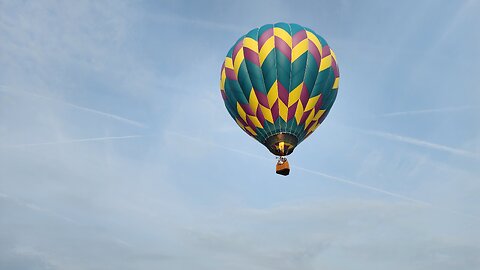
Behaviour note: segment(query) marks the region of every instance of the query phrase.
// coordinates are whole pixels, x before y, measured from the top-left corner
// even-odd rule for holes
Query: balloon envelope
[[[228,52],[221,69],[220,89],[227,111],[240,127],[248,134],[264,145],[275,155],[282,156],[290,154],[296,146],[311,134],[322,122],[328,114],[336,98],[339,82],[339,71],[334,52],[323,38],[310,29],[297,24],[275,23],[253,29],[239,39]]]

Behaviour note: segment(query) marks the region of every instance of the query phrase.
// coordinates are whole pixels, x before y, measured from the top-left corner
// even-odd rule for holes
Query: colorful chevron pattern
[[[239,39],[229,51],[221,68],[220,89],[226,107],[230,115],[245,132],[263,144],[268,137],[280,133],[287,133],[295,135],[300,143],[314,131],[322,122],[329,112],[336,98],[339,82],[339,71],[335,55],[324,39],[313,31],[297,24],[277,23],[263,26],[250,31]]]

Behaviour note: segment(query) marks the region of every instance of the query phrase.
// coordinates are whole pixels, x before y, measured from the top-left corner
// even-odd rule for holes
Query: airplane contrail
[[[431,48],[427,53],[431,54],[438,52],[434,49],[437,49],[455,30],[462,22],[465,23],[467,18],[474,15],[478,9],[479,2],[475,0],[467,0],[462,3],[455,13],[453,17],[447,25],[443,28],[443,32],[439,39],[435,42]]]
[[[103,116],[135,126],[143,128],[146,128],[146,125],[142,123],[129,119],[110,113],[105,112],[90,108],[78,105],[62,100],[29,92],[20,90],[14,91],[4,90],[0,89],[1,93],[2,92],[13,94],[23,94],[28,95],[34,97],[43,99],[62,104],[63,105],[91,113]],[[0,85],[0,87],[5,89],[5,86]]]
[[[132,120],[113,114],[104,112],[89,108],[77,105],[67,102],[49,98],[46,98],[54,101],[59,102],[67,106],[78,109],[88,112],[100,115],[120,121],[128,124],[143,128],[146,128],[146,125],[142,123]]]
[[[16,197],[11,196],[0,191],[0,199],[6,200],[11,202],[19,206],[24,207],[37,212],[53,217],[78,226],[82,226],[83,224],[73,219],[60,214],[50,209],[40,206],[37,204],[25,201]],[[98,235],[125,247],[132,248],[133,246],[129,243],[117,237],[112,237],[105,234],[97,233]]]
[[[387,191],[382,189],[367,185],[356,182],[339,177],[334,176],[320,172],[301,167],[297,166],[293,166],[291,167],[305,172],[306,172],[324,177],[335,181],[344,183],[358,187],[363,189],[367,189],[373,191],[387,195],[400,199],[428,206],[432,206],[432,204],[428,202],[416,199],[395,193]]]
[[[323,178],[346,184],[357,187],[363,189],[372,191],[393,197],[399,199],[415,203],[421,205],[433,208],[456,215],[471,218],[480,221],[480,217],[473,215],[442,207],[438,207],[430,202],[414,198],[389,191],[372,186],[360,183],[343,178],[335,176],[309,169],[297,166],[293,166],[291,167],[305,172],[323,177]],[[255,158],[261,160],[271,161],[272,160],[265,157],[253,154],[240,150],[233,148],[227,147],[210,141],[195,137],[186,135],[180,133],[174,132],[167,132],[170,134],[180,137],[195,141],[199,141],[228,151],[237,153]]]
[[[159,16],[157,15],[155,18],[156,20],[168,23],[177,23],[190,25],[194,27],[197,27],[212,30],[228,31],[229,32],[238,33],[243,32],[246,27],[244,28],[240,25],[234,24],[230,24],[223,22],[216,22],[208,20],[199,19],[183,16],[172,14],[163,14]]]
[[[53,145],[68,144],[72,143],[89,142],[101,141],[116,140],[131,139],[136,138],[140,138],[147,137],[144,135],[129,135],[125,136],[119,136],[99,137],[91,138],[75,139],[59,141],[46,142],[38,143],[15,144],[9,145],[0,145],[0,148],[18,148],[29,147],[40,146]]]
[[[479,154],[465,150],[443,145],[421,140],[415,138],[394,134],[385,132],[368,130],[356,129],[358,131],[366,134],[384,138],[386,139],[393,140],[410,144],[432,149],[442,151],[461,156],[472,158],[478,158]]]
[[[376,116],[379,117],[391,117],[407,115],[414,115],[432,113],[455,112],[453,111],[463,111],[472,109],[472,107],[468,106],[459,106],[457,107],[449,107],[443,108],[429,109],[417,110],[403,111],[387,113]]]
[[[2,199],[10,201],[14,203],[23,207],[25,207],[37,212],[41,212],[46,214],[63,220],[73,224],[79,225],[80,223],[70,218],[57,213],[49,209],[41,207],[36,204],[27,202],[11,196],[2,192],[0,192],[0,199]]]

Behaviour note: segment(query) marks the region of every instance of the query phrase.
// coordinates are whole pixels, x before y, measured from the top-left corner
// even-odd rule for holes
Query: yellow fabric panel
[[[260,64],[262,65],[265,59],[272,50],[273,50],[274,46],[274,36],[272,36],[265,42],[260,50],[259,55]]]
[[[258,42],[255,40],[249,37],[246,37],[243,41],[243,47],[249,48],[251,50],[255,52],[258,52]]]
[[[333,50],[331,49],[330,48],[330,53],[333,57],[336,62],[337,60],[336,56]]]
[[[273,84],[272,86],[268,92],[267,97],[270,109],[273,105],[278,98],[278,90],[277,79]]]
[[[324,70],[330,67],[332,62],[331,59],[332,56],[330,55],[327,56],[321,59],[320,67],[320,71]]]
[[[315,114],[314,110],[312,110],[307,118],[305,122],[305,127],[303,128],[306,128],[310,123],[313,119]]]
[[[308,51],[308,39],[304,39],[293,48],[292,53],[292,59],[291,61],[292,63],[299,57],[307,51]]]
[[[253,122],[256,127],[263,128],[262,124],[260,122],[256,116],[254,116],[248,115],[248,118]]]
[[[305,108],[305,112],[306,111],[312,110],[318,101],[320,96],[321,95],[317,95],[317,96],[310,98],[309,99]]]
[[[301,95],[302,88],[304,83],[302,82],[294,89],[289,93],[288,103],[288,107],[291,107],[294,103],[298,101]]]
[[[238,119],[237,117],[235,120],[238,126],[244,130],[245,130],[245,127]]]
[[[245,122],[247,121],[246,118],[246,113],[237,101],[237,110],[239,115]]]
[[[230,69],[234,69],[233,64],[232,58],[228,57],[226,57],[225,62],[225,67]]]
[[[319,118],[324,114],[325,110],[320,110],[317,112],[316,113],[313,119],[314,121],[318,121]]]
[[[307,132],[305,138],[306,138],[312,134],[320,125],[321,123],[317,121],[310,127],[310,128]]]
[[[234,66],[234,70],[237,77],[238,77],[238,75],[239,69],[244,59],[243,47],[238,52],[233,62]]]
[[[321,123],[317,121],[313,126],[312,129],[313,127],[312,132],[317,128],[319,127]]]
[[[263,114],[264,118],[268,121],[273,124],[273,118],[270,108],[267,108],[261,105],[259,105]]]
[[[317,123],[313,124],[307,132],[307,134],[310,133],[312,133],[319,125],[318,121]]]
[[[220,88],[221,90],[225,90],[225,86],[224,88],[225,84],[226,76],[225,68],[223,68],[221,72]]]
[[[288,32],[281,28],[275,27],[274,30],[274,36],[276,36],[280,38],[285,41],[287,45],[291,48],[292,46],[292,38],[290,34]]]
[[[259,104],[258,99],[256,96],[255,92],[253,88],[253,86],[250,92],[249,103],[250,107],[252,110],[254,114],[256,114],[257,108]]]
[[[288,115],[288,107],[279,99],[278,101],[279,115],[284,121],[287,121]]]
[[[306,32],[307,34],[307,38],[313,42],[319,51],[319,52],[322,57],[321,53],[322,55],[322,45],[318,38],[317,39],[316,35],[311,32],[307,30]]]
[[[334,82],[332,89],[338,89],[339,85],[339,78],[337,77]]]
[[[251,132],[255,137],[257,134],[250,126],[247,126],[244,128]]]
[[[304,112],[304,110],[303,106],[301,102],[300,101],[297,105],[296,111],[295,113],[295,117],[297,124],[299,124]]]

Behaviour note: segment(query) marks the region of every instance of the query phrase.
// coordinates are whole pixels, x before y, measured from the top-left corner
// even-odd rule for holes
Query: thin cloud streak
[[[201,142],[203,144],[207,144],[232,152],[238,153],[243,155],[252,157],[258,159],[264,160],[267,161],[271,161],[271,159],[261,156],[253,154],[240,150],[224,146],[198,137],[190,136],[180,133],[176,132],[168,131],[164,133],[166,134],[173,135],[178,137],[182,137],[189,140],[197,142]]]
[[[400,116],[415,115],[422,114],[437,113],[452,112],[459,111],[463,111],[472,109],[472,107],[468,106],[460,106],[456,107],[450,107],[444,108],[430,109],[416,110],[404,111],[387,113],[376,116],[379,117],[393,117]]]
[[[132,120],[116,115],[109,113],[104,112],[89,108],[77,105],[70,103],[64,101],[56,100],[49,98],[49,99],[54,101],[63,103],[65,105],[78,109],[88,112],[94,113],[100,115],[117,120],[131,125],[143,128],[146,128],[146,125],[142,123]]]
[[[60,214],[50,209],[40,206],[37,204],[25,201],[15,197],[9,195],[0,191],[0,200],[4,200],[9,201],[19,206],[24,207],[36,212],[44,214],[48,216],[63,220],[68,223],[78,226],[82,226],[85,225],[73,219]],[[117,244],[129,248],[134,248],[131,244],[117,237],[112,237],[102,233],[92,232],[96,234],[100,237],[104,238]]]
[[[315,171],[301,167],[295,166],[291,166],[293,168],[313,174],[321,176],[335,181],[340,182],[361,188],[373,191],[394,197],[400,199],[412,202],[421,205],[426,206],[456,215],[471,218],[480,221],[480,217],[450,209],[436,206],[429,202],[417,199],[388,191],[371,186],[352,181],[342,178]]]
[[[423,205],[429,206],[433,206],[431,203],[424,201],[416,199],[402,195],[394,193],[381,189],[371,186],[352,181],[342,178],[334,176],[320,172],[297,166],[293,166],[291,167],[311,174],[313,174],[318,175],[323,177],[332,180],[355,186],[360,188],[369,190],[373,191],[394,197],[400,199],[412,202]]]
[[[174,24],[185,24],[190,26],[202,28],[212,30],[217,30],[230,32],[235,33],[240,33],[249,27],[241,27],[241,25],[236,25],[220,22],[216,22],[199,19],[196,19],[182,16],[173,14],[164,14],[159,16],[158,17],[158,13],[153,19],[164,22]]]
[[[384,138],[395,141],[402,142],[435,150],[446,152],[452,154],[470,158],[479,158],[479,153],[470,152],[465,150],[443,145],[421,140],[414,138],[395,134],[384,132],[358,129],[359,132],[366,134]]]
[[[20,148],[27,147],[44,146],[53,145],[68,144],[72,143],[91,142],[101,141],[118,140],[131,139],[147,137],[144,135],[128,135],[126,136],[116,136],[102,137],[90,138],[76,139],[60,141],[49,142],[37,143],[17,144],[11,145],[0,145],[0,148]]]
[[[443,32],[443,33],[439,39],[430,51],[429,53],[433,53],[455,30],[456,28],[460,26],[461,22],[467,17],[476,14],[475,10],[475,5],[478,5],[479,2],[476,0],[467,0],[462,3],[460,7],[455,13],[455,14],[448,24]]]
[[[456,215],[471,218],[480,221],[480,217],[466,213],[458,212],[458,211],[436,206],[429,202],[413,198],[368,185],[362,184],[357,182],[327,174],[309,169],[297,166],[290,166],[293,168],[331,180],[363,189],[379,193],[403,200],[415,203],[422,206],[426,206]],[[203,139],[174,132],[167,132],[167,134],[173,135],[197,142],[205,143],[228,151],[237,153],[255,158],[261,160],[271,161],[272,160],[262,156],[253,154],[240,150],[234,148],[226,147],[222,145]]]
[[[38,204],[31,203],[12,197],[9,195],[2,192],[0,192],[0,199],[7,200],[16,204],[34,211],[44,213],[50,216],[52,216],[63,220],[69,223],[79,225],[80,223],[70,218],[57,213],[49,209],[44,208],[37,205]]]
[[[113,114],[86,107],[78,105],[72,103],[57,99],[37,94],[26,91],[20,91],[22,90],[16,91],[2,90],[1,88],[5,88],[5,86],[0,85],[0,91],[11,94],[22,94],[30,96],[47,100],[53,102],[57,103],[73,108],[87,112],[99,115],[106,117],[138,127],[144,128],[148,127],[145,124],[129,119]]]

